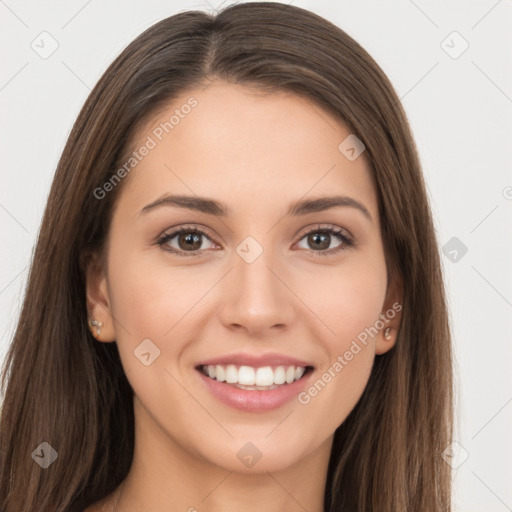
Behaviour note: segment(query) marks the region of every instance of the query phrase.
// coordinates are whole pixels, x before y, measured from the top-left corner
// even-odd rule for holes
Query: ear
[[[103,258],[97,252],[92,253],[88,253],[85,259],[86,300],[88,316],[88,326],[93,336],[100,342],[111,342],[116,340],[116,336],[111,307],[111,303],[107,284],[107,280]],[[97,324],[91,326],[91,320]]]
[[[403,305],[403,286],[401,277],[395,274],[390,280],[388,286],[386,296],[384,301],[383,308],[380,318],[384,325],[376,337],[375,354],[380,355],[389,351],[396,343],[399,327],[401,322]]]

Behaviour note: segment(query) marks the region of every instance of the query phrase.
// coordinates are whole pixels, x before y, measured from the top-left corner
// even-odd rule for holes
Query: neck
[[[204,509],[213,512],[233,512],[241,510],[245,512],[293,512],[298,511],[323,512],[324,496],[328,464],[332,443],[332,436],[314,451],[302,457],[290,466],[274,471],[255,470],[256,466],[248,472],[237,472],[218,466],[182,447],[153,421],[149,421],[147,413],[136,400],[134,457],[129,473],[112,497],[115,512],[129,512],[148,509],[154,512],[166,512],[171,509],[187,512],[199,512]]]

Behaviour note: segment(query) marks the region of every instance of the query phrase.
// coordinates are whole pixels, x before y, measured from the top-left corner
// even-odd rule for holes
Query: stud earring
[[[388,340],[392,338],[391,337],[390,331],[391,331],[390,327],[387,327],[384,332],[384,339]]]
[[[96,336],[99,336],[101,331],[102,326],[104,325],[103,322],[92,319],[90,321],[90,325],[97,328],[97,332]]]

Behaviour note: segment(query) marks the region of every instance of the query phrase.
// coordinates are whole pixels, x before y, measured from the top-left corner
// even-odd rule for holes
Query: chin
[[[228,440],[222,448],[218,444],[215,450],[208,449],[202,454],[208,461],[229,471],[247,474],[253,474],[282,471],[298,463],[305,455],[304,450],[305,442],[293,442],[284,432],[267,434],[270,432],[266,430],[260,434],[246,436]]]

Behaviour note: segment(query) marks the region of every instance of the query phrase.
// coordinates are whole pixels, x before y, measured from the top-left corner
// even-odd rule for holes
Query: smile
[[[231,364],[229,365],[214,365],[202,366],[201,369],[205,375],[220,382],[225,382],[241,389],[262,390],[273,389],[284,384],[290,384],[300,379],[306,371],[306,367],[294,366],[283,366],[281,365],[276,367],[268,366],[256,368],[249,366],[238,366]]]
[[[229,406],[251,412],[262,412],[272,410],[280,407],[294,398],[303,390],[313,370],[312,366],[286,366],[282,365],[257,367],[229,364],[225,365],[218,364],[214,365],[201,365],[196,368],[200,377],[211,393],[219,400]]]

